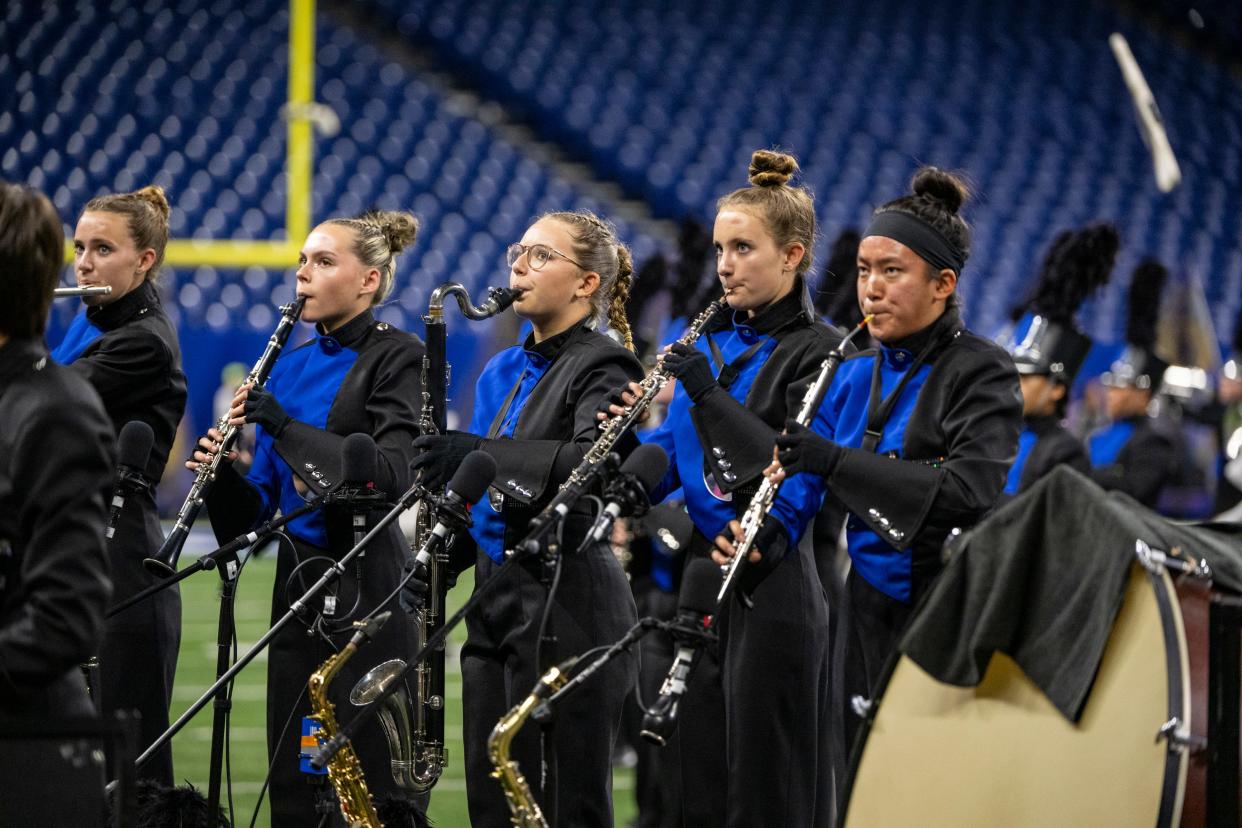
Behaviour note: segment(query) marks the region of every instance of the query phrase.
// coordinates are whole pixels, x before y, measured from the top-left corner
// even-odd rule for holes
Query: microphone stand
[[[426,490],[416,483],[399,498],[396,504],[353,548],[334,564],[291,605],[290,609],[241,656],[229,667],[227,656],[232,636],[231,625],[228,629],[228,637],[224,638],[225,629],[222,622],[217,664],[218,676],[214,683],[159,737],[135,760],[135,768],[141,768],[153,755],[173,738],[210,701],[219,694],[223,700],[216,703],[220,713],[227,709],[229,702],[221,691],[252,661],[267,647],[279,632],[307,608],[309,602],[344,573],[348,565],[358,557],[370,542],[384,531],[407,509],[416,501],[428,495]],[[222,726],[213,729],[213,772],[217,774],[216,749],[218,738],[222,758],[223,730]],[[221,569],[222,579],[228,570],[237,571],[226,562]],[[219,790],[217,778],[215,794],[217,803],[212,813],[218,811]],[[116,779],[106,786],[109,792],[116,786]],[[235,561],[236,549],[232,553]]]
[[[648,616],[640,619],[622,638],[612,645],[602,654],[580,671],[558,690],[540,703],[532,713],[532,719],[541,724],[550,719],[553,705],[575,689],[605,665],[654,630],[668,628],[672,623]],[[559,665],[562,672],[572,669],[580,658],[575,657]]]
[[[234,570],[230,572],[221,571],[222,579],[230,580],[236,576],[237,562],[237,552],[258,542],[293,520],[329,502],[323,498],[318,498],[303,505],[286,515],[271,519],[255,529],[202,556],[190,566],[177,570],[175,574],[141,591],[108,609],[105,617],[110,618],[153,595],[201,571],[217,568],[222,564]]]
[[[545,542],[576,500],[567,500],[562,492],[538,515],[531,521],[532,529],[528,535],[507,553],[506,559],[491,578],[476,588],[452,616],[428,638],[400,672],[393,675],[383,686],[376,697],[361,709],[336,735],[325,742],[311,761],[313,767],[320,771],[352,739],[362,725],[373,717],[386,699],[391,695],[430,653],[442,646],[448,635],[468,614],[496,589],[496,585],[504,579],[500,576],[518,565],[520,561],[533,557],[545,549]],[[607,462],[602,461],[592,469],[589,478],[605,469],[616,467],[615,457]],[[545,561],[554,560],[559,551],[557,543],[550,543],[543,552]],[[585,496],[585,481],[577,490],[578,497]]]

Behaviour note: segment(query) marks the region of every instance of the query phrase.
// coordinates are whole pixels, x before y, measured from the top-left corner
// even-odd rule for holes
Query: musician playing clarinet
[[[371,310],[393,291],[397,255],[414,241],[418,223],[410,213],[376,212],[349,219],[331,219],[313,229],[303,244],[296,275],[297,295],[306,299],[302,319],[315,324],[315,337],[279,357],[264,388],[239,388],[229,413],[231,424],[257,423],[254,462],[245,479],[224,462],[207,501],[213,527],[221,543],[243,533],[280,511],[287,515],[311,498],[333,491],[342,481],[342,444],[347,434],[371,434],[378,449],[374,487],[395,499],[407,489],[421,398],[420,370],[424,349],[419,338],[375,319]],[[323,776],[312,786],[300,759],[303,718],[311,713],[305,685],[312,672],[351,637],[350,623],[376,610],[396,589],[408,552],[396,526],[376,540],[327,594],[318,595],[298,622],[285,626],[272,643],[269,657],[267,714],[272,826],[319,825],[315,798],[331,791]],[[272,606],[273,623],[333,562],[355,546],[351,506],[342,503],[306,514],[288,523],[278,555]],[[338,709],[348,709],[348,691],[375,663],[415,652],[415,627],[405,614],[397,612],[359,656],[347,662],[331,688]],[[389,771],[390,753],[377,722],[353,740],[372,795],[404,797]],[[220,434],[212,428],[186,466],[194,470],[217,450]]]
[[[814,207],[808,190],[788,183],[798,168],[793,156],[761,149],[753,154],[749,169],[750,184],[719,199],[713,234],[718,276],[729,305],[693,346],[674,344],[662,359],[678,382],[664,423],[643,439],[663,446],[670,456],[670,471],[652,499],[682,487],[687,509],[696,529],[689,555],[708,556],[714,538],[746,509],[771,458],[773,442],[786,417],[792,415],[827,355],[842,341],[840,331],[817,322],[805,282],[815,235]],[[757,545],[765,553],[740,586],[751,606],[732,600],[718,610],[719,660],[706,652],[692,677],[678,715],[685,825],[829,825],[830,789],[819,784],[827,760],[827,607],[812,555],[798,545],[822,498],[822,482],[806,476],[782,493],[762,527]],[[614,393],[609,415],[634,401],[637,387]]]
[[[556,212],[539,217],[507,251],[511,288],[522,291],[512,306],[533,328],[521,346],[507,348],[490,359],[477,381],[470,431],[421,437],[416,445],[425,450],[414,465],[433,489],[448,479],[466,454],[478,448],[494,456],[499,469],[489,495],[472,510],[476,590],[497,577],[505,580],[479,612],[467,616],[467,639],[461,653],[467,793],[472,826],[509,826],[510,812],[486,751],[488,735],[501,717],[531,691],[543,668],[619,639],[638,618],[625,575],[607,543],[583,543],[593,517],[584,500],[564,519],[556,562],[548,566],[537,556],[503,569],[505,553],[525,537],[530,519],[551,499],[596,439],[595,410],[611,388],[641,375],[624,309],[633,273],[630,255],[610,224],[587,212]],[[617,659],[558,706],[550,731],[526,726],[515,736],[510,749],[548,820],[562,826],[612,826],[611,756],[624,700],[634,681],[635,665],[629,656]],[[598,329],[605,320],[626,348]]]
[[[154,440],[141,472],[146,484],[127,497],[108,547],[116,603],[161,580],[144,569],[143,562],[160,548],[163,538],[154,493],[164,471],[186,403],[187,388],[176,331],[162,307],[157,284],[169,233],[169,204],[161,187],[149,186],[134,192],[102,195],[88,202],[74,229],[74,270],[79,287],[110,286],[108,295],[83,297],[84,310],[77,315],[51,357],[87,380],[98,392],[116,434],[130,421],[140,421],[151,427]],[[115,711],[136,709],[140,714],[140,753],[166,730],[181,634],[181,604],[177,586],[170,587],[109,619],[99,656],[102,711],[109,719]],[[170,787],[174,782],[171,745],[166,745],[138,770],[139,776]]]
[[[857,293],[864,314],[874,315],[868,328],[879,346],[843,361],[810,429],[790,423],[787,435],[776,438],[777,462],[767,471],[776,480],[818,479],[847,507],[846,536],[852,566],[846,580],[846,614],[837,631],[846,636],[843,671],[833,679],[844,681],[842,704],[871,699],[885,663],[915,605],[941,568],[941,545],[952,529],[973,525],[995,504],[1014,458],[1022,422],[1022,397],[1014,364],[1004,349],[964,329],[955,290],[969,252],[970,232],[959,212],[968,190],[956,176],[929,166],[915,173],[911,193],[878,207],[859,245]],[[850,741],[860,719],[847,708],[844,734]]]

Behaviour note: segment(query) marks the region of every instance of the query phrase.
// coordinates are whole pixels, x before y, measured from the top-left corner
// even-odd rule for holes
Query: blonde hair
[[[599,274],[600,285],[590,298],[592,312],[597,320],[606,317],[609,327],[619,335],[627,349],[635,351],[632,333],[625,310],[633,282],[633,265],[630,251],[618,238],[614,227],[588,210],[554,212],[541,215],[539,220],[550,219],[558,221],[567,226],[574,241],[574,256],[585,269]]]
[[[154,249],[156,257],[154,263],[144,276],[147,281],[156,282],[163,261],[169,234],[169,220],[170,208],[163,188],[157,185],[150,185],[133,192],[103,195],[92,199],[85,205],[84,212],[109,212],[124,216],[130,237],[139,251]]]
[[[794,272],[799,275],[805,274],[811,265],[816,228],[813,202],[809,189],[799,186],[791,186],[787,183],[800,168],[793,156],[777,151],[760,149],[753,153],[748,170],[750,186],[738,189],[722,197],[717,203],[718,212],[732,206],[753,212],[764,224],[778,245],[782,248],[795,242],[802,245],[805,252]]]
[[[380,273],[380,284],[372,298],[372,305],[378,304],[387,298],[394,286],[397,255],[414,242],[419,228],[418,220],[412,213],[396,211],[368,211],[355,218],[339,218],[326,220],[325,224],[343,226],[353,231],[355,238],[353,252],[366,268],[377,268]]]

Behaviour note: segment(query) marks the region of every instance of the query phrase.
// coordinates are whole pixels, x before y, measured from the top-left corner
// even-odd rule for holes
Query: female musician
[[[253,466],[243,480],[226,462],[207,500],[214,530],[222,541],[249,530],[278,511],[288,514],[312,495],[323,495],[341,483],[343,437],[356,432],[372,435],[378,449],[375,488],[395,497],[406,489],[419,409],[422,344],[418,338],[374,319],[371,308],[385,299],[393,288],[397,255],[414,240],[418,223],[410,213],[377,212],[350,219],[330,219],[312,230],[302,248],[296,278],[298,295],[307,299],[301,318],[315,324],[315,337],[279,358],[264,388],[241,387],[232,401],[229,422],[258,424]],[[298,766],[303,717],[311,713],[305,691],[309,675],[350,637],[349,622],[383,608],[378,605],[396,588],[407,552],[395,524],[387,535],[377,539],[354,568],[348,569],[329,596],[319,596],[300,622],[286,626],[271,644],[268,673],[268,745],[271,762],[271,811],[273,826],[316,825],[315,794]],[[273,622],[337,559],[355,545],[348,504],[316,510],[289,523],[286,531],[293,543],[280,545],[272,609]],[[356,681],[376,662],[413,653],[414,629],[403,613],[395,613],[359,657],[347,663],[329,691],[342,704]],[[390,754],[378,725],[362,731],[354,744],[373,795],[400,794],[388,770]],[[212,429],[186,467],[208,461],[218,446],[219,433]]]
[[[146,571],[141,563],[160,549],[163,539],[154,497],[185,408],[187,388],[176,331],[162,308],[156,282],[168,237],[169,206],[161,187],[151,185],[135,192],[100,196],[88,202],[74,232],[75,274],[80,287],[110,286],[109,295],[83,297],[84,307],[51,357],[85,378],[99,393],[116,434],[131,420],[149,424],[155,437],[142,474],[147,484],[128,499],[109,545],[110,570],[114,585],[113,602],[122,600],[160,580]],[[141,750],[168,729],[168,713],[180,642],[181,604],[175,585],[109,619],[99,656],[102,709],[109,719],[115,710],[139,710]],[[166,746],[139,770],[141,775],[169,786],[174,783],[171,746]]]
[[[811,194],[787,182],[799,167],[790,155],[760,150],[751,157],[750,184],[720,199],[713,233],[718,275],[731,312],[692,348],[675,343],[662,359],[678,382],[664,422],[644,440],[662,445],[670,456],[670,472],[652,499],[656,500],[680,485],[696,532],[689,554],[708,555],[712,539],[749,505],[782,423],[793,413],[826,356],[841,340],[839,332],[816,321],[803,277],[810,266],[815,227]],[[679,714],[685,825],[827,825],[830,806],[820,779],[826,760],[826,736],[821,717],[827,708],[827,609],[813,558],[796,550],[803,532],[820,505],[822,485],[806,477],[778,499],[761,533],[765,559],[742,585],[752,608],[732,601],[719,612],[720,662],[705,658],[693,678]],[[631,403],[638,388],[632,385],[621,401]]]
[[[859,247],[858,298],[864,313],[874,315],[868,329],[880,346],[843,362],[810,430],[791,424],[788,435],[776,438],[779,454],[769,473],[787,483],[801,477],[818,477],[849,511],[846,527],[852,566],[846,585],[848,644],[845,651],[845,697],[872,698],[883,666],[914,606],[941,567],[940,548],[950,530],[977,522],[996,502],[1015,454],[1022,413],[1022,397],[1012,359],[999,347],[963,328],[955,288],[969,252],[969,229],[958,212],[968,192],[954,175],[930,167],[921,169],[912,180],[912,193],[878,207]],[[858,719],[847,714],[846,736],[851,736]]]
[[[431,487],[448,478],[466,453],[479,447],[495,457],[499,468],[489,498],[474,506],[472,535],[477,545],[476,589],[497,576],[506,580],[481,612],[467,617],[468,638],[462,652],[465,759],[471,823],[480,826],[509,825],[509,810],[499,785],[491,777],[485,742],[498,719],[530,692],[544,667],[620,638],[636,619],[635,606],[621,567],[606,543],[591,544],[579,553],[591,516],[575,511],[566,518],[557,575],[550,577],[537,557],[501,570],[505,552],[523,538],[529,521],[556,492],[596,438],[594,412],[608,390],[642,373],[634,354],[595,329],[603,319],[630,346],[630,330],[623,310],[633,273],[629,252],[608,224],[586,212],[556,212],[540,217],[508,251],[511,287],[522,291],[513,308],[533,326],[523,345],[505,349],[490,360],[477,381],[471,432],[419,438],[417,445],[426,450],[414,464]],[[562,826],[612,826],[610,755],[633,676],[633,662],[621,658],[557,707],[554,730],[542,740],[536,727],[522,728],[510,750],[543,808]],[[539,639],[551,580],[557,585],[546,623],[548,640]]]
[[[0,731],[9,723],[29,726],[95,716],[79,665],[98,652],[110,589],[104,533],[113,466],[112,435],[97,393],[77,373],[51,362],[41,339],[64,252],[62,224],[50,202],[40,193],[0,181],[0,277],[7,297],[0,305],[0,512]],[[8,781],[0,801],[0,825],[99,825],[103,811],[103,768],[88,759],[88,751],[61,753],[65,739],[14,739],[10,733],[0,749],[0,775]]]

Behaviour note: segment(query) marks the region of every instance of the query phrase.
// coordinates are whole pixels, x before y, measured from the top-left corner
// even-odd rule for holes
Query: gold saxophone
[[[351,745],[347,741],[328,763],[327,774],[337,796],[341,812],[350,828],[383,828],[365,780],[359,760]],[[364,640],[370,640],[391,614],[386,612],[370,620],[354,622],[357,630],[347,645],[324,662],[311,676],[308,683],[312,717],[320,725],[316,737],[321,749],[326,742],[339,734],[340,728],[335,716],[333,703],[327,699],[327,690],[330,683]]]
[[[554,666],[545,673],[528,696],[499,720],[488,739],[488,753],[494,768],[490,777],[499,780],[511,812],[511,824],[520,828],[548,828],[548,824],[516,762],[509,758],[509,751],[512,740],[535,708],[550,695],[560,689],[566,682],[569,676],[558,666]]]

